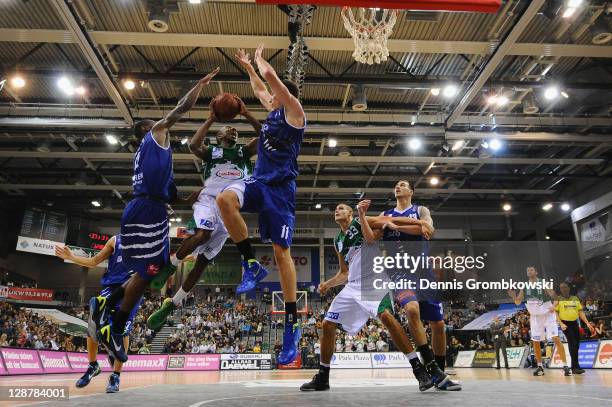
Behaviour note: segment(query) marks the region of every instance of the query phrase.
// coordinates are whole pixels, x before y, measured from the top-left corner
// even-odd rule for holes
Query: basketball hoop
[[[272,302],[271,315],[285,315],[285,305],[284,296],[282,291],[272,291]],[[307,315],[308,311],[308,295],[307,291],[296,291],[296,303],[297,313],[301,315]]]
[[[398,10],[378,9],[372,9],[358,8],[356,16],[350,7],[343,7],[341,13],[345,27],[352,37],[355,45],[355,50],[353,54],[354,59],[358,62],[371,65],[375,63],[378,64],[387,60],[389,53],[387,44],[398,16]]]

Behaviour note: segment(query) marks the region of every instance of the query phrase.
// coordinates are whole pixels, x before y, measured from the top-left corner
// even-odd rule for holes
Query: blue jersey
[[[133,191],[135,197],[144,197],[153,198],[167,202],[176,197],[176,188],[173,177],[172,152],[171,147],[165,148],[157,144],[150,130],[142,140],[134,159]]]
[[[277,184],[295,180],[299,173],[297,158],[299,154],[304,133],[305,127],[301,128],[297,128],[290,125],[285,118],[285,112],[284,108],[280,108],[269,113],[266,120],[263,124],[258,145],[258,154],[253,177],[264,184]]]
[[[388,241],[421,241],[425,239],[422,236],[412,235],[398,231],[391,230],[386,228],[384,232],[383,240]],[[400,212],[395,209],[391,209],[384,212],[384,216],[399,217],[407,217],[419,220],[420,219],[419,212],[419,205],[413,205],[404,211]]]
[[[120,236],[118,234],[115,238],[115,245],[114,250],[111,256],[108,260],[108,267],[101,279],[101,285],[104,287],[114,285],[122,284],[131,277],[132,273],[124,264],[122,260],[122,252],[120,244],[121,240]]]

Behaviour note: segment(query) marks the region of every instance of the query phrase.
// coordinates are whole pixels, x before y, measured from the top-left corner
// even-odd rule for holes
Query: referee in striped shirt
[[[582,374],[586,371],[580,368],[578,360],[580,335],[579,326],[579,319],[587,326],[591,333],[594,333],[594,328],[588,320],[582,309],[582,306],[579,298],[570,294],[570,285],[563,281],[560,285],[561,295],[556,299],[555,308],[560,325],[567,339],[571,361],[572,374]]]

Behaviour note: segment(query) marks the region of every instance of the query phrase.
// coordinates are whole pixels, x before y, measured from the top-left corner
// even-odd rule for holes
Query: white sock
[[[179,260],[174,253],[170,258],[170,263],[171,261],[172,265],[177,266],[181,263],[182,260]]]
[[[543,367],[543,363],[541,362],[537,362],[537,366],[539,367]]]
[[[407,354],[407,356],[409,360],[418,359],[418,355],[417,353],[413,351],[413,352]]]
[[[188,293],[189,292],[184,291],[182,287],[183,286],[181,286],[172,299],[173,303],[177,306],[181,306],[184,299],[187,297]]]
[[[330,364],[322,363],[321,361],[320,365],[324,367],[330,367]]]

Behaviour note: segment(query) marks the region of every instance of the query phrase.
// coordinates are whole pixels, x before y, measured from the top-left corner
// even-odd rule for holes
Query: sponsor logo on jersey
[[[221,169],[216,172],[216,176],[220,178],[234,180],[242,179],[244,175],[243,171],[239,169]]]
[[[153,276],[157,274],[159,272],[160,268],[158,265],[154,264],[149,264],[147,268],[147,274]]]
[[[204,219],[201,219],[200,222],[200,226],[203,226],[208,228],[212,228],[213,225],[212,221]]]
[[[333,312],[327,312],[325,317],[333,320],[338,320],[339,316],[339,313]]]

